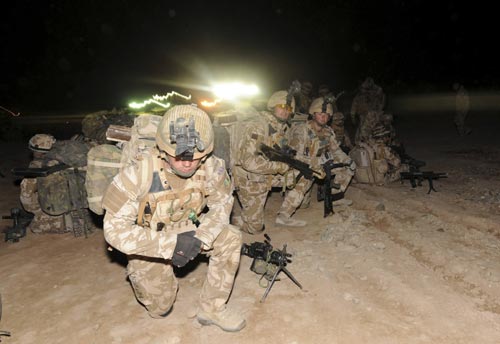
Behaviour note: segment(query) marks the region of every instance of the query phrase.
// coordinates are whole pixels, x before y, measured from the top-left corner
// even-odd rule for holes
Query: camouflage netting
[[[79,141],[63,140],[65,141],[56,141],[51,150],[46,153],[45,159],[50,160],[56,160],[69,166],[74,167],[83,167],[87,165],[87,154],[91,147],[91,144],[87,142]]]
[[[100,111],[86,115],[82,121],[82,131],[85,136],[95,141],[99,144],[111,143],[106,140],[106,131],[111,124],[132,127],[136,116],[132,112],[122,109],[114,109],[110,111]]]

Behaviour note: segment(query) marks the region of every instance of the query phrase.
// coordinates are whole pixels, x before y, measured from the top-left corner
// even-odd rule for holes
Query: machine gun
[[[262,143],[261,143],[260,147],[260,151],[271,161],[277,161],[282,162],[288,164],[292,168],[299,171],[299,175],[295,178],[297,182],[303,175],[307,179],[311,180],[315,175],[320,175],[320,173],[310,168],[308,164],[299,160],[295,159],[296,151],[292,149],[288,146],[280,147],[276,144],[272,147],[270,147]]]
[[[343,163],[335,163],[331,160],[326,161],[322,166],[325,173],[325,177],[322,184],[319,184],[318,187],[317,199],[324,202],[324,218],[334,213],[332,204],[333,200],[332,195],[332,189],[340,189],[340,185],[333,182],[335,175],[331,173],[332,169],[349,166],[349,164]]]
[[[18,242],[20,238],[26,236],[26,228],[29,224],[33,218],[33,215],[25,212],[19,208],[11,208],[9,216],[2,216],[2,219],[12,219],[14,224],[10,227],[8,227],[3,231],[5,235],[5,242]]]
[[[260,282],[264,278],[268,281],[265,292],[260,301],[261,303],[264,302],[274,284],[277,279],[278,274],[282,271],[301,289],[303,289],[301,285],[288,270],[285,266],[292,261],[290,259],[292,255],[286,251],[287,246],[285,243],[282,250],[274,249],[270,243],[271,239],[267,234],[264,234],[265,240],[264,242],[255,242],[249,245],[247,244],[242,244],[241,254],[253,258],[250,270],[262,276],[259,281]]]
[[[436,191],[433,185],[433,180],[444,178],[448,177],[447,173],[436,172],[430,171],[412,171],[408,172],[401,172],[400,174],[401,184],[405,180],[409,180],[413,189],[418,186],[422,186],[422,181],[426,180],[428,181],[429,189],[427,193],[428,195],[432,191]]]

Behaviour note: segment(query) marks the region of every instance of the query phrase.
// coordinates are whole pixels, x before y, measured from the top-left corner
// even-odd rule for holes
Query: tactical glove
[[[277,174],[278,173],[282,175],[283,175],[290,170],[290,168],[288,164],[281,162],[276,162],[277,166],[276,167]]]
[[[177,241],[171,261],[174,266],[178,267],[182,267],[192,260],[201,252],[201,248],[202,242],[194,236],[196,231],[189,231],[177,235]]]

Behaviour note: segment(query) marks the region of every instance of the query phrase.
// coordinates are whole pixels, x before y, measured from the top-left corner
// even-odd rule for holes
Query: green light
[[[131,108],[138,109],[145,107],[147,105],[152,104],[152,103],[160,106],[164,108],[168,108],[172,105],[169,102],[165,103],[161,102],[170,98],[174,96],[178,96],[184,99],[189,100],[191,99],[191,95],[187,96],[181,94],[174,91],[172,91],[165,95],[153,95],[152,98],[148,99],[141,103],[136,102],[132,102],[127,105]]]

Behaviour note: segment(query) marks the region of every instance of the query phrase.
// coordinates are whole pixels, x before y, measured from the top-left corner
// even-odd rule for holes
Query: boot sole
[[[209,319],[206,319],[199,317],[196,318],[201,325],[206,326],[214,325],[220,328],[224,331],[229,332],[237,332],[244,328],[246,324],[246,321],[244,321],[238,326],[234,328],[225,328],[213,321]]]

